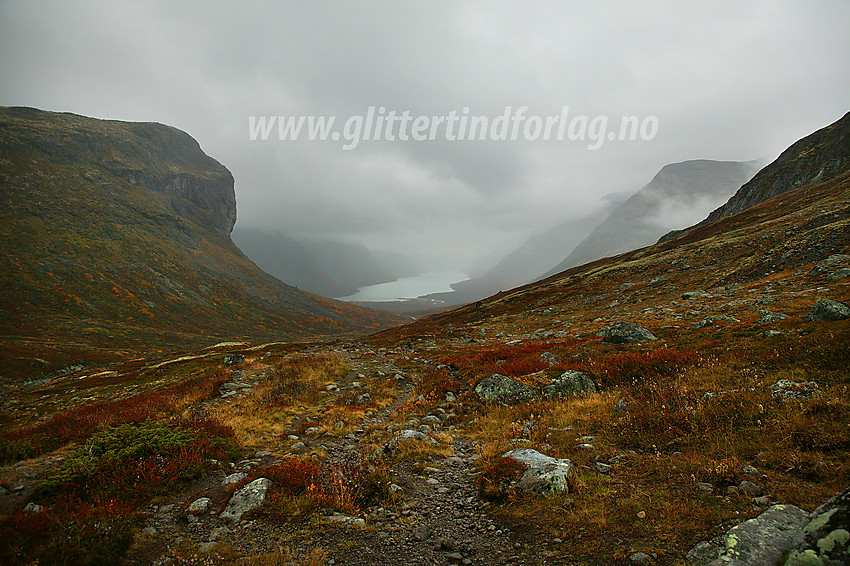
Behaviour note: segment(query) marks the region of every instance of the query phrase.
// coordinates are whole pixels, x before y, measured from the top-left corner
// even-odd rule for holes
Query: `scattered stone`
[[[757,470],[754,466],[750,465],[745,465],[742,469],[742,473],[759,478],[763,477],[763,474]]]
[[[799,533],[808,518],[804,510],[792,505],[774,505],[755,518],[744,522],[734,527],[725,533],[711,540],[700,542],[687,553],[687,559],[695,566],[736,566],[775,565],[779,559],[799,538]]]
[[[629,556],[630,563],[639,566],[648,566],[651,562],[651,558],[648,554],[641,552],[635,552]]]
[[[706,296],[709,296],[705,291],[701,290],[697,290],[693,291],[689,291],[682,294],[681,298],[685,300],[690,300]]]
[[[298,441],[291,445],[290,449],[293,451],[297,453],[302,453],[306,451],[307,451],[307,447],[305,443],[302,441]]]
[[[595,468],[598,473],[603,474],[608,474],[611,469],[611,465],[600,462],[596,462],[598,463],[595,463]]]
[[[621,344],[629,342],[638,342],[646,340],[653,340],[658,339],[646,329],[637,323],[622,321],[614,324],[600,333],[604,342],[612,344]]]
[[[210,532],[209,539],[211,541],[215,541],[232,532],[227,526],[222,526],[214,529]]]
[[[803,399],[816,398],[822,395],[816,382],[812,381],[804,382],[793,382],[786,379],[782,379],[771,385],[770,389],[772,397],[786,399]]]
[[[708,492],[706,493],[711,493],[714,491],[714,487],[712,484],[705,482],[699,482],[696,484],[696,488],[701,491]]]
[[[586,373],[573,370],[568,370],[553,380],[552,383],[543,387],[541,393],[544,398],[550,398],[557,397],[562,398],[592,394],[597,391],[592,379]]]
[[[763,491],[761,487],[754,483],[748,480],[744,480],[737,486],[740,491],[747,495],[751,497],[758,497],[763,495]]]
[[[229,354],[224,357],[224,365],[227,366],[235,365],[244,361],[245,359],[244,355],[240,354]]]
[[[500,374],[494,374],[482,380],[475,388],[476,393],[481,400],[486,403],[492,403],[515,404],[534,401],[537,397],[534,391],[522,382]]]
[[[337,513],[327,517],[328,521],[341,524],[348,527],[363,529],[366,527],[366,523],[365,519],[359,517],[355,517]]]
[[[850,261],[850,255],[838,254],[832,254],[825,259],[819,262],[808,274],[811,277],[819,277],[826,274],[830,271],[830,267],[834,265]]]
[[[261,450],[257,452],[256,451],[255,457],[258,458],[262,458],[273,455],[271,454],[273,453],[267,450]]]
[[[204,553],[208,553],[216,546],[217,542],[213,541],[208,541],[210,542],[203,542],[199,544],[199,552]]]
[[[452,403],[456,402],[456,398],[455,394],[451,392],[447,392],[445,395],[445,399],[446,403]]]
[[[539,358],[541,362],[547,363],[550,367],[559,363],[560,363],[560,358],[556,355],[550,352],[544,352]]]
[[[833,281],[843,279],[850,277],[850,268],[841,268],[827,276],[827,280]]]
[[[366,405],[372,402],[371,394],[367,393],[362,393],[364,394],[359,395],[352,400],[349,404],[354,405]]]
[[[569,492],[569,479],[575,474],[571,461],[567,459],[557,459],[543,454],[535,450],[518,448],[505,453],[502,457],[511,458],[525,465],[526,469],[517,486],[521,491],[538,495],[545,495],[557,492]]]
[[[802,541],[795,545],[789,553],[785,566],[826,566],[850,564],[850,487],[843,491],[819,507],[809,516],[808,521],[803,528]]]
[[[724,315],[713,315],[703,319],[699,322],[693,325],[692,328],[697,329],[704,328],[712,325],[716,322],[726,322],[737,323],[741,321],[736,318],[730,316]]]
[[[30,501],[22,510],[26,513],[39,513],[43,511],[44,507],[40,505],[36,504]]]
[[[248,474],[245,472],[235,472],[225,477],[222,481],[222,485],[234,484],[238,483],[247,477]]]
[[[768,330],[763,333],[763,337],[767,338],[771,338],[781,336],[785,333],[782,332],[777,330]]]
[[[788,318],[786,314],[780,313],[776,313],[766,310],[761,310],[758,312],[759,316],[759,324],[764,324],[777,322],[784,319]]]
[[[804,318],[804,320],[817,322],[842,320],[850,318],[850,307],[844,303],[824,298],[819,298],[815,303],[808,314]]]
[[[234,523],[240,522],[243,515],[248,512],[259,507],[265,500],[266,494],[272,483],[268,478],[259,478],[237,490],[231,498],[225,510],[220,516],[221,519]]]
[[[197,499],[190,504],[187,510],[187,514],[192,515],[196,515],[205,513],[209,512],[211,506],[211,502],[210,498],[206,497],[201,498]]]

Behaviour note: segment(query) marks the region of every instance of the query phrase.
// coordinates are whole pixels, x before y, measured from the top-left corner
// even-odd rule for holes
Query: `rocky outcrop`
[[[828,299],[821,298],[816,300],[810,311],[804,318],[805,320],[818,322],[829,321],[836,321],[850,318],[850,307],[843,303]]]
[[[847,488],[814,511],[803,529],[803,540],[793,548],[789,554],[784,566],[836,566],[850,564],[850,488]]]
[[[0,110],[0,158],[6,158],[35,149],[50,156],[51,160],[90,168],[86,175],[97,177],[100,171],[111,174],[132,184],[147,188],[167,200],[173,210],[182,217],[208,229],[219,237],[228,239],[236,220],[236,206],[233,176],[225,167],[202,151],[197,141],[185,132],[162,124],[98,120],[73,114],[46,112],[30,108],[14,107]]]
[[[642,326],[636,323],[626,321],[622,321],[614,324],[600,333],[603,342],[614,344],[621,344],[631,342],[637,342],[657,339],[652,333]]]
[[[712,540],[699,543],[687,553],[687,558],[693,566],[775,566],[780,557],[800,540],[800,530],[807,520],[807,513],[798,507],[791,505],[774,505],[757,517],[744,522]]]

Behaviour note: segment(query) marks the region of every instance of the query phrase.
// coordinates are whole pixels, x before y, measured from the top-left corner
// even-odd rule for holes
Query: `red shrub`
[[[609,356],[600,361],[591,363],[591,371],[608,383],[614,385],[630,385],[660,379],[673,377],[686,368],[701,364],[701,357],[694,351],[665,348],[659,348],[650,351],[627,353]]]

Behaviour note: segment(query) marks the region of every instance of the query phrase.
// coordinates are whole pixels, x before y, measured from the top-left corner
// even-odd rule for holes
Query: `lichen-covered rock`
[[[810,516],[808,522],[803,528],[803,541],[794,547],[789,554],[784,566],[837,566],[850,564],[850,488],[847,488],[814,511]]]
[[[542,394],[544,398],[561,397],[569,397],[596,393],[596,388],[594,382],[586,373],[573,370],[568,370],[553,380],[551,384],[547,385],[542,388]]]
[[[850,307],[843,303],[829,299],[819,298],[815,303],[808,314],[803,319],[817,322],[842,320],[850,318]]]
[[[725,533],[711,540],[699,543],[687,553],[687,559],[695,566],[775,566],[780,557],[800,541],[802,529],[807,520],[807,513],[798,507],[791,505],[774,505],[758,516],[734,527]]]
[[[534,401],[537,397],[536,393],[529,387],[523,383],[515,379],[499,374],[494,374],[482,380],[475,388],[476,393],[481,401],[488,403],[492,403],[515,404]]]
[[[786,319],[788,316],[782,313],[777,313],[766,310],[761,310],[758,312],[759,316],[759,324],[765,324],[777,322]]]
[[[524,492],[539,495],[545,495],[569,490],[569,478],[575,474],[571,461],[567,459],[556,459],[532,449],[513,449],[502,456],[512,459],[526,466],[526,470],[517,484],[517,488]]]
[[[794,382],[784,379],[776,382],[770,386],[771,395],[776,398],[789,399],[803,399],[816,398],[822,395],[816,382],[812,381],[804,382]]]
[[[221,519],[234,523],[238,523],[244,514],[261,506],[265,499],[268,490],[272,484],[271,480],[264,478],[259,478],[246,485],[236,491],[231,498],[227,506],[220,516]]]
[[[653,340],[657,339],[654,335],[645,328],[636,323],[625,321],[621,321],[604,330],[601,334],[603,342],[614,344],[621,344],[629,342],[638,342],[646,340]]]
[[[229,354],[224,357],[224,365],[227,366],[234,365],[242,362],[245,360],[244,355],[240,354]]]
[[[210,498],[206,497],[201,498],[197,499],[190,504],[187,510],[187,514],[192,515],[196,515],[206,513],[208,512],[211,506],[211,502]]]

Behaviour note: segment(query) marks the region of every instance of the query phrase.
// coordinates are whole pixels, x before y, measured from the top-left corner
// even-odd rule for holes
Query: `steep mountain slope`
[[[107,121],[24,108],[0,109],[0,197],[3,203],[0,231],[4,252],[0,261],[2,292],[0,332],[8,340],[42,340],[145,351],[154,348],[180,348],[226,338],[280,339],[317,337],[375,329],[390,321],[382,315],[298,291],[259,270],[229,239],[236,215],[233,179],[225,167],[203,153],[197,142],[185,133],[161,124]]]
[[[695,226],[701,226],[741,211],[752,205],[788,191],[817,182],[825,181],[844,174],[850,166],[850,157],[847,150],[850,145],[850,113],[846,113],[842,118],[802,139],[795,143],[787,149],[773,162],[763,169],[744,185],[724,204],[715,210]],[[682,231],[674,231],[662,237],[660,241],[674,237]]]
[[[626,198],[622,195],[612,194],[603,198],[605,205],[603,209],[586,217],[560,224],[531,238],[505,257],[486,273],[468,280],[452,284],[454,292],[430,295],[429,297],[452,305],[474,301],[483,298],[499,291],[509,289],[530,282],[553,267],[568,254]]]
[[[274,232],[261,229],[236,227],[233,236],[234,242],[254,261],[267,272],[290,285],[328,297],[340,297],[354,294],[359,287],[393,281],[399,278],[416,274],[411,262],[400,256],[377,254],[363,245],[326,241],[296,239],[279,231]]]
[[[706,160],[694,160],[667,165],[646,186],[615,210],[557,266],[548,272],[547,276],[603,257],[607,257],[655,243],[659,237],[674,228],[687,225],[700,218],[726,199],[756,172],[757,162],[725,162]]]

